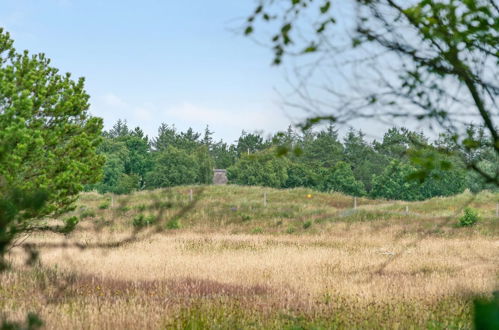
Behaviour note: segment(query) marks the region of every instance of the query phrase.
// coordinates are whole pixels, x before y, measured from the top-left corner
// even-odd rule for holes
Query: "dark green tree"
[[[231,166],[236,162],[238,156],[235,145],[229,145],[221,140],[212,146],[211,154],[214,160],[215,167],[221,169],[225,169]]]
[[[342,161],[336,163],[334,167],[324,168],[319,171],[318,186],[321,191],[334,191],[343,193],[354,196],[362,196],[366,194],[365,189],[362,182],[356,180],[349,164]]]
[[[392,127],[384,135],[381,143],[375,142],[374,147],[378,152],[386,156],[390,159],[399,159],[403,158],[407,159],[407,153],[409,149],[416,149],[424,147],[428,145],[428,139],[421,133],[413,132],[405,128],[400,128]]]
[[[333,125],[329,125],[326,130],[322,130],[315,134],[313,134],[313,138],[305,140],[302,142],[303,154],[300,160],[317,168],[322,167],[334,167],[337,162],[343,159],[343,147],[341,143],[338,139],[338,135],[337,131]]]
[[[258,133],[248,133],[243,131],[237,142],[236,149],[238,156],[240,157],[244,154],[249,154],[257,152],[262,150],[266,148],[266,145],[262,136]]]
[[[95,152],[101,141],[102,119],[89,116],[88,105],[89,96],[84,89],[84,78],[73,80],[69,74],[60,74],[58,70],[50,65],[50,60],[43,54],[31,55],[26,51],[19,53],[13,48],[13,42],[8,33],[0,28],[0,259],[14,237],[27,231],[37,230],[39,224],[38,220],[43,217],[61,214],[74,208],[74,203],[85,184],[95,183],[100,177],[104,159]]]
[[[198,176],[196,182],[202,184],[211,184],[213,181],[213,176],[214,162],[209,150],[208,146],[203,144],[204,145],[199,146],[195,153],[197,164],[199,171]]]
[[[194,130],[193,129],[189,127],[186,132],[182,132],[178,135],[177,142],[175,146],[175,147],[179,149],[186,150],[194,151],[202,142],[200,139],[201,135],[200,133],[194,132]]]
[[[152,146],[155,151],[159,151],[165,149],[169,146],[177,146],[177,131],[174,125],[170,126],[164,123],[162,123],[158,129],[158,136],[152,140]]]
[[[195,184],[198,180],[200,171],[199,170],[198,160],[195,155],[184,150],[178,149],[172,146],[168,146],[167,148],[157,152],[154,155],[154,165],[151,171],[146,176],[146,187],[151,189],[156,188],[169,187],[178,185]]]
[[[421,193],[420,184],[415,180],[410,180],[409,177],[416,171],[415,167],[409,164],[394,160],[388,166],[380,175],[375,175],[373,179],[373,185],[371,193],[370,193],[372,197],[399,200],[404,200],[411,201],[424,199]]]
[[[304,187],[315,188],[316,186],[317,176],[315,172],[311,168],[305,164],[297,162],[290,162],[287,169],[287,179],[283,187],[286,188]]]
[[[103,167],[103,173],[102,180],[95,184],[87,185],[85,190],[91,190],[96,189],[99,193],[115,192],[115,188],[125,173],[125,164],[129,155],[128,150],[124,142],[109,138],[104,138],[103,142],[96,151],[105,158],[105,163]]]
[[[208,147],[208,151],[209,149],[210,151],[213,144],[213,139],[212,137],[214,133],[210,130],[208,124],[205,128],[204,135],[203,134],[202,144],[203,144]]]
[[[242,185],[257,185],[278,188],[284,187],[288,178],[287,169],[290,161],[284,157],[277,157],[274,149],[268,149],[263,151],[248,155],[244,155],[232,166],[228,170],[228,176],[229,182]]]
[[[128,156],[125,162],[125,174],[136,176],[138,179],[138,186],[141,187],[144,185],[144,178],[146,174],[152,167],[152,156],[150,150],[150,144],[148,138],[138,126],[127,136],[117,140],[123,141],[128,151]]]
[[[370,143],[367,142],[364,138],[364,134],[360,131],[357,132],[350,130],[345,137],[343,143],[344,147],[343,154],[343,158],[346,163],[350,164],[353,173],[356,179],[362,182],[367,192],[371,191],[373,174],[382,172],[386,164],[386,156],[376,152]]]

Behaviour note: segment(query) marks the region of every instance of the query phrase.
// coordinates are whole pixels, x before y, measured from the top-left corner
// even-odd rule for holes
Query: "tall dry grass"
[[[7,319],[20,319],[30,311],[37,312],[49,328],[284,328],[288,327],[349,328],[469,328],[471,324],[471,299],[497,290],[499,275],[499,242],[492,219],[481,227],[469,229],[458,228],[438,214],[433,201],[428,201],[428,215],[399,215],[395,203],[364,200],[365,210],[348,211],[349,197],[321,195],[315,200],[298,202],[304,191],[284,192],[289,196],[278,199],[278,190],[269,194],[270,207],[264,210],[253,201],[262,192],[250,189],[246,200],[241,196],[246,188],[235,188],[234,194],[225,194],[223,188],[214,188],[209,199],[201,200],[191,212],[181,219],[182,228],[156,234],[110,249],[83,249],[70,244],[76,242],[81,246],[123,239],[130,228],[130,217],[150,209],[136,206],[153,202],[145,193],[132,197],[127,210],[118,215],[116,209],[124,206],[117,203],[114,209],[97,209],[103,196],[87,195],[81,200],[97,213],[96,217],[84,219],[82,229],[67,238],[45,233],[30,238],[29,242],[59,244],[60,248],[40,248],[40,267],[22,268],[23,250],[12,251],[11,259],[16,266],[0,278],[0,307]],[[103,215],[112,223],[97,232],[89,229]],[[248,219],[242,218],[238,212],[248,213],[252,208],[258,216]],[[304,213],[314,224],[310,227],[302,227]],[[206,216],[209,211],[222,216],[225,226],[220,225],[220,218]],[[262,228],[262,234],[250,234],[255,226]],[[424,213],[424,202],[412,205]],[[285,233],[289,225],[298,229],[291,234]],[[320,209],[332,214],[322,219]],[[384,212],[393,207],[397,212]],[[443,205],[453,205],[447,199]]]

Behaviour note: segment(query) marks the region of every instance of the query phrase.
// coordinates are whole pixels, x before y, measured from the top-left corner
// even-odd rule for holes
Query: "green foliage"
[[[146,216],[142,214],[139,214],[135,216],[133,220],[132,225],[137,228],[140,228],[152,225],[156,223],[157,222],[157,218],[153,215],[150,215]]]
[[[132,208],[126,205],[123,205],[117,208],[117,210],[121,213],[123,214],[129,212],[131,209]]]
[[[303,79],[304,72],[296,69],[296,89],[308,90],[289,103],[313,113],[319,113],[326,104],[335,114],[322,113],[306,120],[302,127],[308,128],[323,121],[342,123],[367,118],[378,118],[383,121],[402,118],[421,121],[431,130],[438,128],[449,133],[460,152],[479,154],[485,144],[497,156],[499,152],[499,132],[494,121],[498,92],[494,77],[499,75],[497,40],[499,5],[493,0],[479,0],[353,1],[357,9],[350,15],[342,15],[330,0],[290,1],[260,1],[247,17],[244,35],[254,35],[260,24],[270,28],[269,39],[274,64],[279,65],[287,55],[317,56],[321,60],[306,73],[308,79]],[[378,151],[388,158],[385,165],[394,159],[405,161],[405,151],[427,142],[420,134],[391,128]],[[499,186],[499,173],[487,165],[481,169],[479,158],[461,157],[481,180],[476,180],[475,189],[483,189],[484,184]],[[338,47],[357,60],[335,66]],[[482,127],[485,133],[477,139],[455,122],[464,123],[467,128]],[[321,85],[306,83],[321,81],[323,77],[337,77],[345,80],[343,84],[331,84],[328,79]],[[350,48],[339,35],[344,34],[342,26],[351,26]],[[357,179],[362,180],[369,192],[371,187],[352,163],[352,168]],[[474,125],[464,120],[461,109],[466,109],[466,116],[475,116]],[[358,72],[359,76],[348,77],[344,72]],[[449,91],[449,85],[461,91],[456,94]],[[312,95],[319,95],[324,99],[317,99]],[[423,175],[424,170],[419,167],[418,172]]]
[[[263,233],[263,229],[261,227],[257,227],[253,229],[252,229],[251,233],[254,234],[259,234]]]
[[[231,166],[236,162],[238,156],[235,145],[229,145],[221,141],[211,146],[213,147],[210,152],[214,160],[215,167],[219,169],[226,169]]]
[[[260,134],[256,133],[248,133],[243,131],[237,142],[236,149],[238,156],[240,157],[245,154],[247,155],[263,150],[266,146],[263,138]]]
[[[115,186],[110,188],[109,192],[110,191],[114,193],[119,195],[124,194],[129,194],[135,191],[139,188],[140,180],[139,176],[134,174],[128,175],[124,173],[122,173],[119,177],[119,178]]]
[[[97,181],[100,177],[103,158],[95,153],[101,140],[102,120],[88,115],[89,97],[84,88],[84,79],[72,80],[70,74],[61,75],[56,68],[50,67],[50,60],[42,54],[31,55],[26,51],[18,54],[13,47],[9,34],[0,29],[0,96],[0,175],[3,189],[17,189],[27,192],[42,189],[47,193],[45,204],[34,213],[31,218],[38,218],[54,214],[61,214],[72,209],[75,200],[85,184]]]
[[[103,202],[100,204],[99,204],[98,208],[102,210],[107,209],[109,208],[110,204],[110,202],[109,201],[105,201]]]
[[[492,299],[478,299],[474,301],[474,323],[475,329],[499,329],[499,291],[495,291],[493,295]]]
[[[80,219],[90,218],[94,218],[96,215],[95,211],[90,209],[84,209],[80,214]]]
[[[409,176],[415,171],[414,167],[408,164],[397,161],[392,161],[386,169],[379,175],[374,176],[373,181],[373,187],[371,192],[371,196],[376,197],[380,197],[388,199],[396,199],[412,201],[423,199],[420,190],[420,186],[416,180],[409,180]]]
[[[32,192],[15,189],[10,190],[4,189],[0,195],[0,273],[6,266],[4,255],[11,243],[17,235],[24,232],[32,227],[32,218],[37,215],[39,210],[43,207],[49,195],[42,190]],[[4,188],[2,186],[0,180],[0,188]]]
[[[253,218],[251,216],[247,214],[243,214],[242,216],[241,214],[241,220],[244,221],[249,221]]]
[[[112,192],[118,194],[127,194],[133,191],[143,188],[145,184],[145,175],[151,169],[152,161],[148,139],[139,127],[132,130],[129,129],[125,121],[118,120],[118,121],[109,132],[104,132],[104,141],[97,151],[106,158],[106,162],[104,166],[104,174],[103,179],[99,184],[86,186],[86,190],[96,189],[101,193]]]
[[[15,322],[3,321],[0,325],[0,330],[35,330],[39,329],[43,327],[43,322],[36,314],[29,312],[24,323]]]
[[[311,168],[305,164],[301,163],[294,162],[290,162],[287,169],[287,179],[283,187],[287,188],[304,187],[312,187],[316,186],[316,181],[317,179],[315,174]]]
[[[337,130],[331,125],[317,132],[310,129],[300,132],[294,131],[292,127],[283,132],[278,132],[265,141],[258,133],[251,134],[243,132],[236,145],[229,145],[221,141],[214,143],[209,128],[205,130],[204,137],[190,129],[185,132],[176,131],[175,126],[161,125],[157,137],[149,144],[140,129],[130,130],[125,121],[118,121],[110,131],[104,134],[104,142],[98,150],[106,159],[102,183],[87,186],[87,189],[124,194],[145,188],[167,187],[190,184],[208,184],[212,182],[214,168],[227,168],[229,178],[232,183],[247,185],[260,185],[281,188],[307,187],[323,191],[337,191],[356,196],[369,196],[379,198],[414,200],[458,194],[468,187],[474,191],[491,187],[466,171],[466,164],[461,160],[467,151],[456,150],[452,138],[441,138],[432,145],[423,134],[403,128],[392,128],[385,133],[381,142],[365,140],[362,132],[350,130],[341,143],[338,138]],[[495,171],[496,157],[486,149],[473,151],[472,157],[484,164],[481,168],[492,175]],[[145,176],[140,168],[149,169]],[[141,162],[139,158],[149,160]]]
[[[248,156],[244,156],[233,166],[228,169],[228,178],[230,182],[245,185],[255,185],[275,187],[284,187],[287,179],[288,179],[287,169],[289,161],[283,157],[277,157],[273,149],[265,150]]]
[[[312,225],[312,221],[309,220],[304,222],[302,227],[304,228],[302,229],[307,229],[311,227]]]
[[[173,230],[180,229],[180,223],[178,219],[176,218],[169,220],[166,225],[167,229]]]
[[[322,191],[327,191],[334,190],[332,191],[342,192],[354,196],[362,196],[366,194],[364,187],[362,183],[356,180],[350,167],[347,163],[340,161],[334,167],[321,170],[319,177],[320,184],[319,186]]]
[[[343,158],[343,146],[338,139],[338,133],[334,126],[329,125],[326,130],[322,130],[317,133],[309,131],[304,133],[303,143],[303,160],[314,167],[323,167],[327,168],[332,167]]]
[[[61,231],[63,233],[67,234],[73,231],[76,227],[79,222],[79,221],[78,217],[74,216],[70,217],[69,217],[64,220],[64,226]]]
[[[170,146],[169,146],[155,154],[155,161],[152,171],[147,174],[146,181],[149,188],[172,187],[170,186],[190,184],[196,183],[199,177],[200,173],[199,165],[196,156],[189,153],[187,151]]]
[[[464,227],[468,226],[472,226],[478,222],[479,220],[479,216],[478,211],[472,208],[468,207],[467,206],[464,210],[464,215],[459,218],[459,225]]]
[[[199,170],[196,180],[197,183],[208,184],[212,183],[213,179],[213,173],[214,163],[213,159],[210,154],[207,146],[201,146],[197,148],[195,155],[196,155],[196,160]]]
[[[355,132],[354,130],[350,130],[344,139],[343,160],[350,165],[353,173],[356,180],[360,181],[364,186],[366,191],[370,192],[372,188],[372,182],[373,174],[382,172],[387,164],[387,157],[374,149],[373,145],[369,143],[364,139],[364,135],[361,131]]]

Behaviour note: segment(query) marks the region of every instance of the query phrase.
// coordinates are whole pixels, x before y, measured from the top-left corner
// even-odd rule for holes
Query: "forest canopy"
[[[87,185],[86,189],[123,194],[137,190],[158,188],[189,184],[208,184],[212,182],[213,168],[227,169],[230,184],[255,185],[279,188],[306,187],[325,192],[336,191],[355,196],[409,200],[420,200],[437,196],[447,196],[460,193],[467,189],[478,191],[490,187],[476,174],[467,170],[463,159],[471,158],[492,172],[496,170],[495,153],[485,148],[470,153],[459,147],[452,138],[444,134],[432,141],[422,133],[402,128],[392,128],[386,131],[382,139],[369,141],[362,132],[351,129],[344,137],[340,137],[335,126],[330,125],[321,129],[295,130],[291,126],[285,131],[266,137],[260,133],[243,131],[235,143],[213,140],[213,133],[208,126],[202,134],[190,128],[185,131],[178,131],[174,125],[161,124],[156,137],[150,139],[139,127],[130,129],[125,121],[119,120],[113,128],[103,134],[104,141],[97,151],[106,158],[103,180],[97,184]],[[427,164],[421,162],[429,158],[434,166],[428,171]]]

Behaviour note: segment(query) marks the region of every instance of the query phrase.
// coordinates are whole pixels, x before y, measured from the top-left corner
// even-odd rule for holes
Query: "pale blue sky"
[[[294,98],[284,73],[291,73],[294,66],[287,59],[281,67],[271,66],[272,50],[259,45],[242,35],[245,20],[255,7],[256,0],[197,0],[183,1],[159,0],[0,0],[0,26],[10,32],[18,50],[28,49],[32,53],[44,52],[61,71],[72,73],[74,77],[85,77],[93,114],[104,118],[105,129],[109,129],[118,119],[126,119],[131,127],[139,126],[151,137],[155,136],[160,123],[174,124],[180,131],[191,127],[201,132],[208,123],[216,138],[234,143],[243,129],[249,131],[261,130],[267,135],[286,128],[290,123],[299,123],[307,114],[281,104]],[[351,124],[357,129],[361,129],[371,138],[380,138],[388,126],[372,120],[359,120]],[[405,121],[403,125],[416,129],[418,124]],[[340,132],[345,132],[347,127],[340,127]]]
[[[272,52],[233,31],[242,25],[242,20],[254,7],[254,1],[208,1],[204,0],[174,1],[146,0],[142,1],[100,0],[0,0],[0,25],[10,32],[18,50],[27,49],[31,52],[43,52],[51,59],[54,66],[86,79],[87,90],[91,96],[91,113],[103,118],[107,129],[119,118],[127,119],[131,126],[140,126],[150,135],[155,135],[159,123],[175,124],[180,130],[190,126],[201,131],[207,123],[216,133],[216,137],[231,141],[235,140],[243,129],[270,132],[286,128],[290,122],[289,113],[285,113],[279,103],[283,100],[275,91],[276,87],[284,85],[283,68],[271,67]]]

